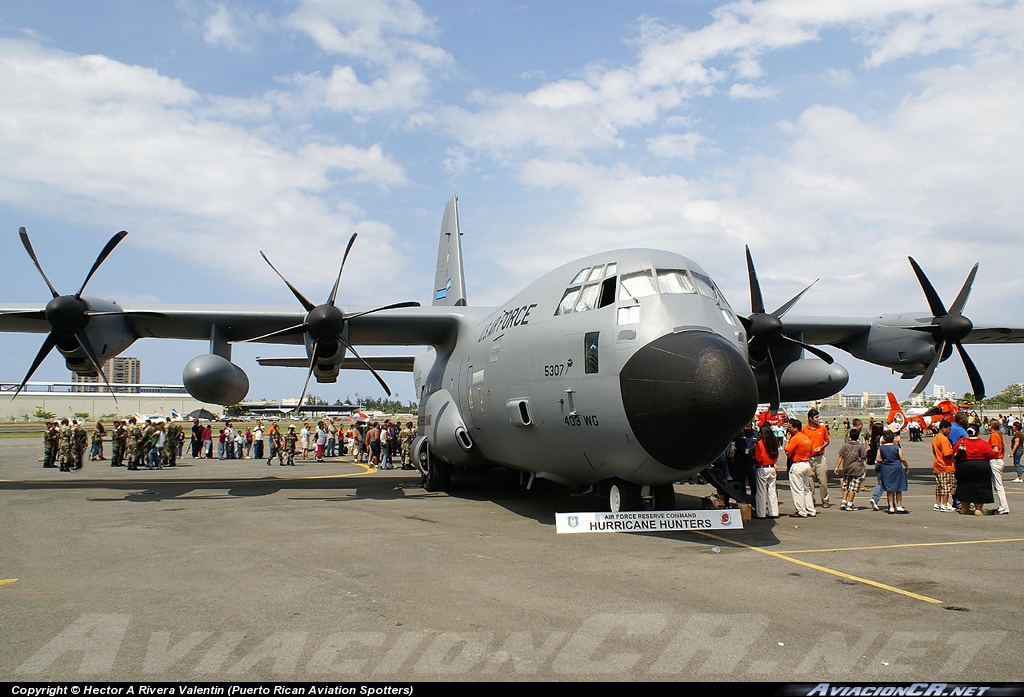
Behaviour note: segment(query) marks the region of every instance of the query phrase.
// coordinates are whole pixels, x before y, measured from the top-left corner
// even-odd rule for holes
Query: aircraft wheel
[[[608,490],[608,498],[609,508],[611,512],[635,511],[642,509],[641,490],[641,486],[615,478],[611,483]]]
[[[425,490],[430,492],[443,491],[450,487],[451,479],[451,464],[431,455],[429,448],[424,451],[423,458],[425,462],[421,463],[421,470],[424,472],[422,480],[422,485]]]
[[[667,511],[676,510],[676,500],[674,484],[666,484],[668,485],[655,486],[651,487],[652,493],[654,500],[654,510],[661,511]]]

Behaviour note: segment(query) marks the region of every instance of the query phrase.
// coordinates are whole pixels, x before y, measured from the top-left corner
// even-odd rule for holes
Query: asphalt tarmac
[[[555,512],[599,510],[603,502],[542,482],[529,492],[503,471],[461,476],[450,494],[424,492],[413,471],[370,471],[345,459],[284,468],[257,460],[184,460],[174,469],[130,472],[96,461],[71,474],[40,467],[41,438],[0,439],[0,630],[0,681],[530,681],[1015,682],[1024,680],[1024,612],[1020,584],[1024,562],[1024,485],[1014,483],[1012,462],[1004,475],[1012,513],[1003,517],[934,512],[929,443],[903,443],[912,467],[907,516],[870,511],[867,492],[858,495],[859,511],[820,510],[816,519],[754,520],[738,530],[652,534],[555,534]],[[676,486],[679,507],[697,509],[709,486]],[[784,475],[779,488],[783,515],[794,511]],[[831,463],[840,444],[834,442],[826,453]],[[832,482],[832,501],[839,501],[838,481]]]

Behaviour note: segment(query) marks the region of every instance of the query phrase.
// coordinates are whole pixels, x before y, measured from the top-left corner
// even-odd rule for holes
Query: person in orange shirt
[[[997,419],[992,419],[989,423],[989,429],[990,433],[988,442],[998,457],[989,461],[991,472],[993,488],[998,507],[993,513],[999,515],[1009,514],[1008,502],[1003,484],[1004,454],[1004,441],[1001,431],[1001,422]]]
[[[934,511],[949,512],[955,510],[951,500],[956,487],[954,452],[949,439],[951,424],[948,420],[944,419],[939,423],[939,431],[933,438],[931,443],[933,455],[933,472],[936,482]]]
[[[828,428],[820,422],[818,409],[812,408],[807,412],[808,423],[801,431],[811,440],[812,448],[810,461],[812,481],[810,490],[813,504],[813,497],[815,482],[818,487],[822,508],[830,508],[827,478],[828,470],[824,452],[830,441]]]
[[[809,462],[813,448],[810,438],[802,432],[802,423],[796,418],[789,420],[788,431],[788,439],[785,448],[791,493],[796,511],[789,516],[806,518],[815,516],[813,492],[811,488],[811,466]]]

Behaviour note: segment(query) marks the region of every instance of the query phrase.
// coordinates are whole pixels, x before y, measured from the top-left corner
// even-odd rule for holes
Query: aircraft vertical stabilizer
[[[445,208],[441,228],[434,289],[433,306],[467,306],[465,282],[457,208],[457,197],[453,194]]]

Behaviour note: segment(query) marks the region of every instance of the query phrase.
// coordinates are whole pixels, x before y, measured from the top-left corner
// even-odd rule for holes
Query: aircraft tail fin
[[[457,207],[457,197],[454,193],[446,205],[442,221],[435,278],[433,306],[467,306],[465,281]]]
[[[887,393],[890,410],[886,421],[887,425],[895,425],[901,431],[905,423],[905,415],[896,397],[891,391]]]

